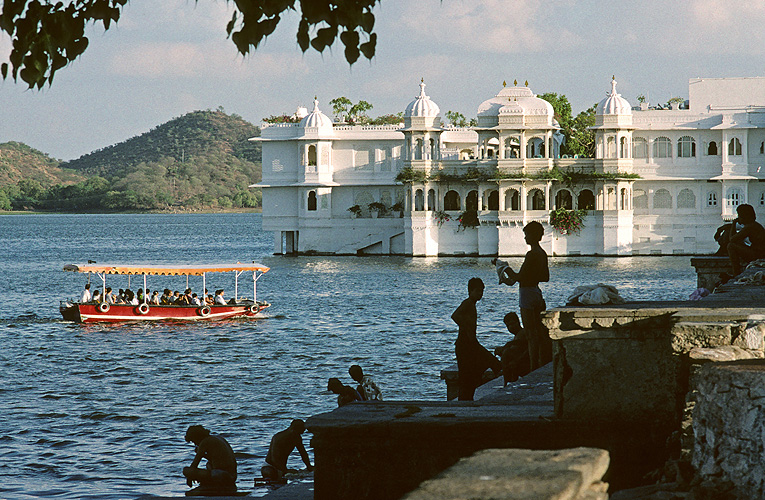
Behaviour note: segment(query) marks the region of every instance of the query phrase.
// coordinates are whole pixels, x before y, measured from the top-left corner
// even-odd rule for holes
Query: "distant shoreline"
[[[94,211],[80,212],[58,211],[6,211],[0,210],[0,215],[29,215],[52,214],[62,215],[113,214],[133,214],[137,215],[142,214],[220,214],[243,213],[262,213],[262,208],[240,208],[238,209],[212,209],[158,210],[136,211]]]

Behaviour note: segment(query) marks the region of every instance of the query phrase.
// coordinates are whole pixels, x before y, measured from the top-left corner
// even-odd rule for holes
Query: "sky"
[[[442,116],[451,109],[473,118],[480,103],[496,95],[504,82],[526,82],[534,93],[554,92],[567,95],[575,114],[600,101],[610,89],[610,79],[615,75],[618,92],[635,106],[638,94],[647,96],[650,104],[664,103],[671,97],[687,98],[689,78],[765,76],[765,3],[748,0],[603,0],[382,0],[374,10],[378,40],[376,55],[370,62],[362,57],[352,67],[345,61],[340,41],[320,55],[312,49],[303,54],[296,43],[297,13],[286,15],[273,34],[251,56],[240,56],[224,31],[231,16],[231,5],[221,0],[131,0],[117,25],[106,32],[100,26],[89,29],[90,46],[82,57],[57,73],[52,86],[30,91],[22,81],[0,80],[0,142],[18,141],[65,161],[129,139],[190,111],[222,108],[257,125],[271,114],[293,113],[299,105],[310,107],[316,95],[321,110],[331,116],[330,100],[342,96],[374,104],[370,116],[401,112],[419,92],[419,80],[424,77],[426,92],[440,108]],[[6,34],[0,35],[0,62],[7,61],[11,43]]]

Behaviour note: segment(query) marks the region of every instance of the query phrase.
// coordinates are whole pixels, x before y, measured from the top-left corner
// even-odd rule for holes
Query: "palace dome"
[[[435,117],[440,113],[440,109],[436,103],[431,100],[429,96],[426,95],[424,90],[425,86],[424,81],[421,81],[420,86],[420,94],[411,102],[406,107],[404,115],[407,117]]]
[[[631,104],[619,94],[616,91],[617,82],[612,78],[611,84],[612,88],[610,93],[607,93],[607,97],[602,100],[598,105],[596,110],[596,114],[603,115],[609,115],[632,114]]]
[[[332,120],[326,115],[319,110],[318,103],[318,99],[314,98],[314,109],[304,117],[300,122],[299,126],[305,128],[309,127],[326,128],[332,128]]]
[[[551,117],[555,114],[550,103],[536,96],[527,86],[521,87],[514,86],[512,87],[505,87],[494,97],[485,101],[478,106],[477,115],[480,117],[497,117],[501,115],[519,114],[520,115],[547,115]]]

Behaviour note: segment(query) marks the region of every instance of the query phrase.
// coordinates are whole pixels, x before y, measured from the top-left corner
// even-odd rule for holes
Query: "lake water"
[[[187,489],[180,470],[193,459],[193,444],[183,442],[185,429],[199,423],[227,437],[238,456],[240,489],[251,490],[252,478],[258,476],[271,436],[295,419],[330,410],[336,406],[335,397],[326,392],[326,379],[335,375],[350,384],[346,369],[356,362],[375,378],[386,399],[445,399],[445,386],[438,372],[453,362],[456,327],[448,316],[466,296],[466,280],[478,275],[488,286],[479,306],[479,341],[491,348],[509,339],[501,319],[506,312],[517,311],[517,288],[498,287],[490,258],[319,257],[272,256],[273,235],[262,232],[259,214],[200,214],[190,215],[0,215],[1,262],[4,306],[0,313],[0,498],[133,499],[145,494],[181,496]],[[59,299],[79,296],[87,275],[61,272],[66,263],[85,263],[89,258],[98,262],[175,263],[260,262],[272,268],[258,282],[258,298],[273,303],[265,319],[193,324],[129,324],[113,326],[84,326],[61,321],[58,307]],[[551,282],[542,286],[549,307],[562,305],[575,286],[603,282],[615,285],[625,298],[639,300],[684,300],[695,287],[696,277],[687,257],[551,258]],[[149,289],[185,289],[185,278],[149,277]],[[225,288],[229,298],[233,292],[233,276],[208,274],[207,289]],[[106,283],[115,289],[127,287],[127,276],[109,276]],[[240,294],[252,296],[251,278],[240,280]],[[202,278],[191,278],[189,285],[199,292]],[[302,468],[297,453],[289,465]],[[516,270],[521,259],[510,259]],[[143,284],[133,279],[133,290]]]

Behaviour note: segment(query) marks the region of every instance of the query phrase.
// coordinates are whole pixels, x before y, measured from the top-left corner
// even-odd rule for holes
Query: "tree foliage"
[[[330,101],[335,117],[342,121],[354,124],[367,124],[370,120],[367,113],[374,107],[368,101],[361,100],[354,104],[348,97],[341,96]]]
[[[595,125],[595,105],[580,113],[574,118],[572,114],[572,108],[565,94],[545,93],[538,96],[551,104],[554,111],[554,118],[558,123],[565,138],[565,142],[561,148],[561,154],[584,157],[593,157],[595,149],[594,132],[587,128]]]
[[[476,126],[477,122],[475,118],[467,119],[462,113],[449,110],[445,115],[448,121],[453,125],[457,127],[463,127]]]
[[[11,62],[0,65],[0,72],[4,80],[10,75],[15,81],[19,78],[31,88],[41,88],[46,84],[51,85],[56,72],[80,56],[88,48],[89,40],[85,35],[86,26],[100,23],[105,31],[118,21],[128,0],[71,0],[67,2],[43,0],[5,0],[0,11],[0,29],[12,38]],[[258,47],[275,29],[287,11],[301,11],[297,34],[297,43],[304,53],[310,48],[322,52],[339,40],[344,46],[344,58],[352,65],[362,55],[369,60],[375,55],[377,36],[374,32],[375,17],[372,11],[379,0],[237,0],[226,0],[234,5],[234,13],[224,29],[242,56]]]

